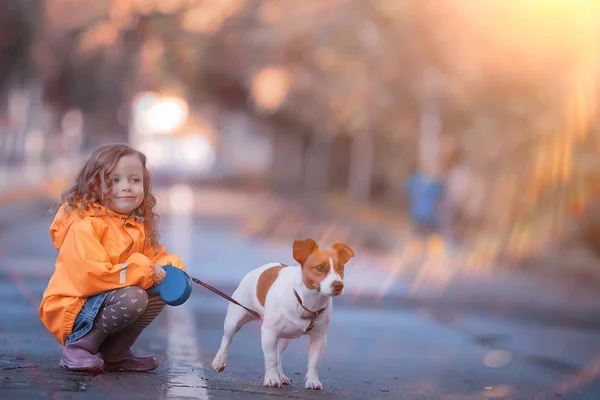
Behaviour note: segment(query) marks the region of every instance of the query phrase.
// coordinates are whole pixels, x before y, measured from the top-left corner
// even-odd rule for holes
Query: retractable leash
[[[198,284],[244,309],[252,315],[261,320],[262,316],[257,312],[241,304],[231,297],[210,285],[196,278],[191,277],[185,272],[178,268],[170,266],[163,266],[167,276],[157,285],[148,290],[149,294],[160,295],[162,300],[167,304],[173,306],[177,306],[183,304],[190,297],[192,290],[191,282]]]

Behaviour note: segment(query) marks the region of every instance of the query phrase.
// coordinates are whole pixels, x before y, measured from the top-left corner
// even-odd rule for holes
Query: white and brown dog
[[[311,239],[293,242],[293,257],[299,263],[299,267],[291,267],[276,263],[270,263],[249,272],[242,280],[231,297],[262,315],[261,340],[265,363],[264,385],[270,387],[279,387],[290,383],[290,379],[284,374],[282,366],[282,354],[290,340],[305,334],[310,336],[307,374],[305,378],[305,388],[321,390],[322,386],[318,374],[318,365],[326,344],[328,326],[332,317],[332,298],[343,293],[344,285],[343,281],[345,264],[355,255],[353,249],[342,243],[334,243],[331,249],[322,249]],[[236,304],[230,303],[224,323],[224,332],[220,348],[213,361],[212,368],[219,373],[225,369],[228,353],[233,337],[245,323],[258,319]]]

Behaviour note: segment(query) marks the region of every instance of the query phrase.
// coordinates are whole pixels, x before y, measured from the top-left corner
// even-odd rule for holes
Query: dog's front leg
[[[291,383],[291,379],[286,376],[283,370],[282,355],[283,352],[287,347],[289,343],[289,339],[279,339],[277,348],[278,364],[279,375],[282,383],[284,385],[288,385]]]
[[[278,341],[277,335],[271,328],[265,328],[264,325],[261,331],[261,341],[265,362],[264,386],[271,387],[282,387],[282,382],[279,374],[278,357],[277,347]]]
[[[322,385],[319,379],[318,372],[318,366],[327,341],[326,334],[318,334],[310,335],[307,373],[305,379],[305,386],[307,389],[322,390]]]

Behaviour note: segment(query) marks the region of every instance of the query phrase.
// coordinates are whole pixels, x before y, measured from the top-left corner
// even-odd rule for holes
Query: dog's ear
[[[354,257],[355,255],[354,251],[348,246],[343,243],[337,242],[332,245],[332,249],[336,250],[338,255],[339,261],[343,264],[347,263],[351,257]]]
[[[302,266],[306,260],[313,252],[319,249],[319,247],[316,242],[312,239],[307,239],[303,240],[298,240],[294,241],[293,246],[293,256],[296,261]]]

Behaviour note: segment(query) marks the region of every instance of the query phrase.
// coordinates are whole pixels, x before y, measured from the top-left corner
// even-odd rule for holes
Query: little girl
[[[140,152],[124,144],[109,144],[96,149],[78,173],[73,184],[62,196],[62,204],[50,228],[51,239],[58,250],[54,273],[44,293],[39,312],[40,317],[47,328],[64,347],[59,367],[71,370],[94,372],[121,370],[134,371],[151,371],[159,366],[155,357],[137,357],[129,350],[142,331],[152,322],[166,305],[158,296],[149,297],[146,290],[159,283],[167,275],[161,265],[170,265],[186,270],[178,256],[169,253],[159,242],[157,227],[158,217],[153,210],[156,200],[151,191],[149,172],[146,167],[146,157]]]

